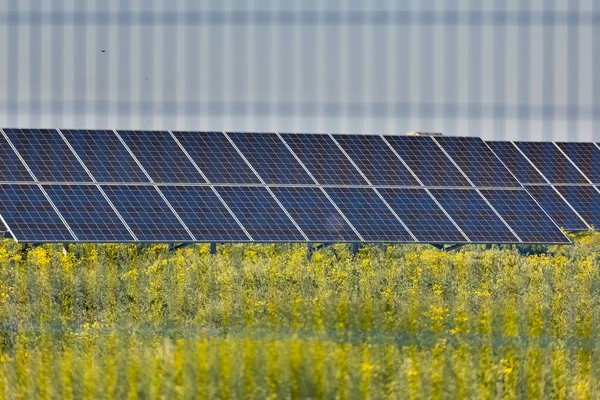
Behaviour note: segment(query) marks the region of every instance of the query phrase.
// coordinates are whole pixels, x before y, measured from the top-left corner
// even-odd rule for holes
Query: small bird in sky
[[[101,52],[104,53],[107,51],[104,49],[102,49]]]

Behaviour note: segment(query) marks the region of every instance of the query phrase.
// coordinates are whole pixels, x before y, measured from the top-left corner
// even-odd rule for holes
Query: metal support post
[[[211,242],[210,245],[210,254],[212,255],[216,255],[217,253],[217,243],[215,242]]]

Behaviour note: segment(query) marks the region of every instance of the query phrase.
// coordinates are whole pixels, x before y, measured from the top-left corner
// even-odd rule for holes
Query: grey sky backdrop
[[[600,141],[600,1],[588,0],[481,1],[475,0],[376,1],[261,1],[121,0],[99,1],[69,0],[3,0],[0,4],[0,126],[11,127],[41,127],[391,133],[403,133],[413,130],[440,131],[448,135],[476,135],[491,139],[562,140]]]

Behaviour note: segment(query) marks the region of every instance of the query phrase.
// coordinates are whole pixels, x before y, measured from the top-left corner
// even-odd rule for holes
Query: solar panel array
[[[594,143],[556,142],[504,142],[492,141],[487,144],[554,221],[565,230],[574,231],[586,230],[595,227],[600,227],[600,167],[600,147]]]
[[[522,185],[533,183],[543,188],[553,187],[551,181],[525,182],[509,167],[520,160],[500,161],[481,139],[419,136],[204,132],[0,129],[0,216],[14,238],[24,242],[320,242],[459,243],[569,243],[568,239]],[[557,190],[549,193],[531,192],[539,202],[554,201],[553,211],[562,215],[561,222],[596,213],[595,207],[582,207],[579,214],[557,201],[573,196],[594,196],[598,192],[574,193]],[[554,177],[562,184],[579,171],[568,160]],[[581,170],[595,171],[598,165],[588,159],[588,149],[573,148],[573,158],[588,160]]]

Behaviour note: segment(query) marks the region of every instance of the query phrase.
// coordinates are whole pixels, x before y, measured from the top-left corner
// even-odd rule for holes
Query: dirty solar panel
[[[569,239],[564,235],[558,227],[528,193],[524,190],[482,190],[481,192],[524,243],[543,243],[566,244],[570,243]]]
[[[103,195],[95,185],[44,185],[45,190],[79,240],[87,242],[129,242],[135,240],[131,235]]]
[[[13,233],[17,241],[33,243],[40,242],[72,242],[76,240],[71,234],[40,189],[37,185],[15,184],[0,184],[0,214]]]
[[[317,242],[356,242],[361,241],[344,219],[327,198],[320,189],[309,187],[275,187],[271,189],[275,195],[303,231],[308,237],[310,241]]]

